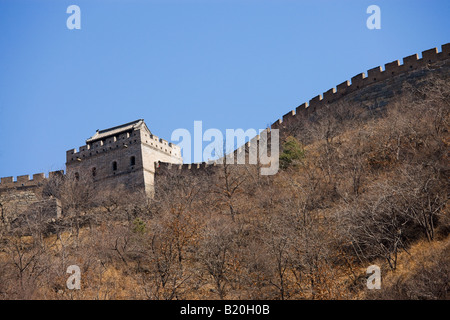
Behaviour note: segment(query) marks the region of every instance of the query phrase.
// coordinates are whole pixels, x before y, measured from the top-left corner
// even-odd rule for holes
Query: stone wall
[[[5,189],[0,192],[0,224],[7,224],[15,219],[27,210],[29,206],[42,200],[40,194],[41,188],[34,186],[30,186],[26,187],[14,188],[9,189]]]
[[[149,194],[153,193],[154,185],[154,174],[155,162],[160,161],[178,163],[182,162],[181,155],[181,151],[179,147],[169,142],[151,134],[143,125],[141,128],[99,141],[80,147],[79,153],[75,149],[67,151],[67,161],[66,165],[67,175],[71,176],[83,174],[91,176],[96,184],[103,188],[108,188],[122,184],[131,190],[144,190]]]
[[[211,163],[193,164],[182,164],[180,147],[152,135],[141,118],[138,128],[100,139],[92,138],[78,150],[72,149],[66,152],[66,172],[69,177],[84,174],[93,179],[100,188],[110,188],[121,183],[131,189],[145,190],[149,194],[153,194],[156,174],[163,174],[172,170],[207,171],[211,171]],[[307,118],[312,117],[320,109],[325,107],[329,108],[338,103],[347,103],[356,104],[371,110],[381,109],[397,97],[401,97],[405,82],[419,87],[422,81],[433,74],[450,75],[450,44],[444,44],[440,53],[436,47],[422,52],[422,57],[416,54],[403,58],[403,65],[398,60],[387,64],[383,67],[376,67],[357,75],[320,95],[315,97],[286,114],[267,128],[268,133],[274,129],[284,130]],[[50,172],[47,179],[43,173],[34,174],[31,180],[28,175],[18,176],[16,180],[12,177],[0,178],[0,218],[3,223],[15,219],[32,204],[45,200],[41,196],[41,188],[45,181],[53,176],[65,174],[61,171]],[[259,135],[248,142],[235,153],[244,152],[253,144],[258,144]]]
[[[376,108],[385,106],[390,101],[397,96],[402,94],[403,85],[408,82],[414,84],[418,84],[421,80],[434,73],[442,73],[449,74],[450,66],[450,43],[443,45],[440,53],[436,48],[430,49],[422,52],[422,59],[416,54],[403,58],[403,65],[397,60],[393,62],[385,64],[384,70],[379,66],[368,70],[367,74],[361,73],[351,78],[351,81],[345,81],[324,93],[313,98],[308,102],[302,104],[294,110],[287,113],[280,119],[275,122],[271,125],[271,129],[281,129],[298,120],[303,117],[308,117],[314,114],[318,110],[326,106],[341,102],[357,103],[370,108]]]
[[[313,98],[308,102],[302,104],[294,110],[287,113],[280,119],[273,123],[267,130],[269,137],[272,129],[279,129],[280,133],[293,132],[292,128],[305,119],[313,118],[319,109],[326,107],[331,108],[339,103],[357,105],[372,111],[379,110],[398,97],[402,96],[405,84],[408,83],[416,87],[421,85],[422,81],[433,75],[439,75],[450,76],[450,43],[443,45],[440,53],[436,47],[422,52],[422,59],[416,54],[403,58],[403,65],[398,60],[385,64],[384,70],[380,66],[368,70],[367,74],[361,73],[351,78],[351,81],[346,81],[320,95]],[[171,171],[185,171],[200,172],[215,164],[201,163],[173,165],[169,163],[158,163],[157,172],[160,176]],[[235,154],[248,151],[251,145],[259,145],[259,134],[237,150],[235,150]]]

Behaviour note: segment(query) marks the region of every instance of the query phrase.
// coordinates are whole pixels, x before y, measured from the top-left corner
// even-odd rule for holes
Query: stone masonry
[[[91,176],[96,184],[106,188],[116,185],[122,184],[131,190],[144,190],[149,196],[154,192],[154,185],[155,163],[160,161],[177,164],[182,164],[181,151],[179,147],[152,134],[142,119],[128,123],[96,132],[92,137],[86,140],[86,145],[80,147],[78,152],[74,149],[67,151],[66,174],[77,178],[81,174]]]
[[[152,134],[142,119],[107,129],[97,131],[79,150],[73,149],[66,151],[66,176],[76,178],[82,175],[92,178],[99,188],[110,188],[122,184],[130,190],[143,191],[151,197],[155,188],[155,173],[162,174],[168,170],[204,171],[211,166],[205,163],[199,164],[183,164],[179,147]],[[338,103],[356,103],[365,108],[373,110],[383,107],[401,95],[405,82],[415,86],[420,86],[424,79],[435,74],[441,76],[448,77],[450,73],[450,43],[442,45],[441,52],[436,48],[423,51],[421,58],[416,54],[403,58],[403,65],[397,60],[386,64],[383,68],[379,66],[359,74],[316,97],[284,115],[266,130],[270,133],[271,129],[287,130],[303,119],[313,117],[316,111],[322,108],[328,108]],[[31,180],[29,175],[18,176],[16,180],[12,177],[5,177],[0,179],[0,224],[13,219],[32,204],[43,202],[42,186],[49,178],[65,175],[63,171],[49,172],[48,178],[42,173],[34,174]],[[250,144],[258,143],[259,135],[247,143],[241,150],[249,149]],[[55,217],[59,216],[62,212],[55,212]]]

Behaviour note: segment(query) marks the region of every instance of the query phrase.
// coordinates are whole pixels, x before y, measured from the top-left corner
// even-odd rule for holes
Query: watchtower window
[[[79,181],[80,177],[78,172],[75,172],[74,177],[75,175],[75,180],[78,181]]]
[[[93,167],[92,170],[92,176],[95,177],[96,175],[96,167]]]
[[[115,160],[112,164],[113,171],[116,171],[117,169],[117,163]]]
[[[130,166],[134,166],[135,164],[135,156],[132,156],[130,159]]]

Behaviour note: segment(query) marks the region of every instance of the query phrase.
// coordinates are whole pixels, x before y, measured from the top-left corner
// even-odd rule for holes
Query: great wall
[[[367,71],[367,75],[363,72],[345,81],[321,94],[302,104],[295,109],[285,114],[271,125],[267,130],[278,129],[283,130],[288,126],[294,124],[302,119],[309,117],[325,106],[329,106],[332,108],[334,104],[342,102],[354,102],[364,107],[375,109],[384,107],[394,98],[402,93],[403,85],[407,82],[416,83],[433,73],[450,74],[450,42],[441,46],[440,53],[436,47],[422,52],[421,59],[417,53],[403,58],[403,64],[398,60],[385,64],[384,69],[380,66],[372,68]],[[199,163],[175,165],[168,163],[160,163],[158,167],[166,169],[189,170],[204,170],[215,163]],[[241,149],[248,149],[252,143],[257,143],[259,136],[257,136],[245,144]]]
[[[182,164],[180,147],[153,135],[141,119],[133,122],[96,132],[79,150],[71,149],[67,151],[66,173],[89,172],[98,183],[106,186],[116,183],[120,183],[143,189],[152,194],[154,187],[154,177],[158,170],[161,174],[166,170],[203,170],[216,164],[209,163]],[[442,74],[448,76],[450,72],[450,43],[442,45],[440,52],[437,48],[422,51],[421,58],[416,54],[405,57],[402,64],[397,60],[384,65],[384,69],[380,66],[370,69],[365,73],[361,73],[302,104],[295,109],[285,114],[266,130],[284,129],[303,119],[313,116],[317,111],[326,106],[332,108],[334,104],[352,102],[371,109],[382,108],[396,97],[402,94],[403,85],[408,82],[414,85],[420,85],[420,81],[433,74]],[[15,181],[13,177],[4,177],[0,179],[0,207],[2,220],[18,208],[25,208],[31,204],[43,200],[40,194],[42,185],[52,178],[65,175],[63,171],[49,172],[48,178],[42,173],[33,174],[31,180],[29,175],[18,176]],[[241,151],[258,141],[258,135],[238,150]]]
[[[308,103],[304,103],[295,109],[287,113],[279,120],[272,124],[271,128],[282,128],[284,123],[294,121],[297,115],[307,115],[314,112],[325,105],[333,103],[341,99],[344,99],[358,91],[363,91],[370,87],[376,91],[374,95],[367,97],[369,101],[381,97],[385,105],[389,99],[393,97],[394,92],[385,88],[392,87],[400,92],[402,83],[407,80],[413,78],[423,78],[426,74],[435,70],[448,69],[448,61],[450,58],[450,43],[442,45],[441,53],[437,48],[430,49],[422,52],[422,58],[415,54],[405,57],[402,65],[398,60],[385,64],[384,71],[380,65],[367,71],[367,76],[363,72],[351,78],[351,81],[345,81],[333,88],[311,99]],[[387,82],[396,80],[401,80],[393,85]],[[384,87],[375,88],[381,83],[384,83]],[[409,74],[413,77],[405,77],[405,74]]]

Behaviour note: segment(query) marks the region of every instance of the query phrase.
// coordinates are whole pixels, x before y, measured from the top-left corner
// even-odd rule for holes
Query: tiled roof
[[[124,124],[110,128],[102,130],[97,130],[97,131],[93,136],[86,140],[86,143],[91,143],[97,140],[103,139],[107,137],[119,134],[123,132],[131,131],[139,127],[143,124],[145,125],[143,118],[135,121]]]

